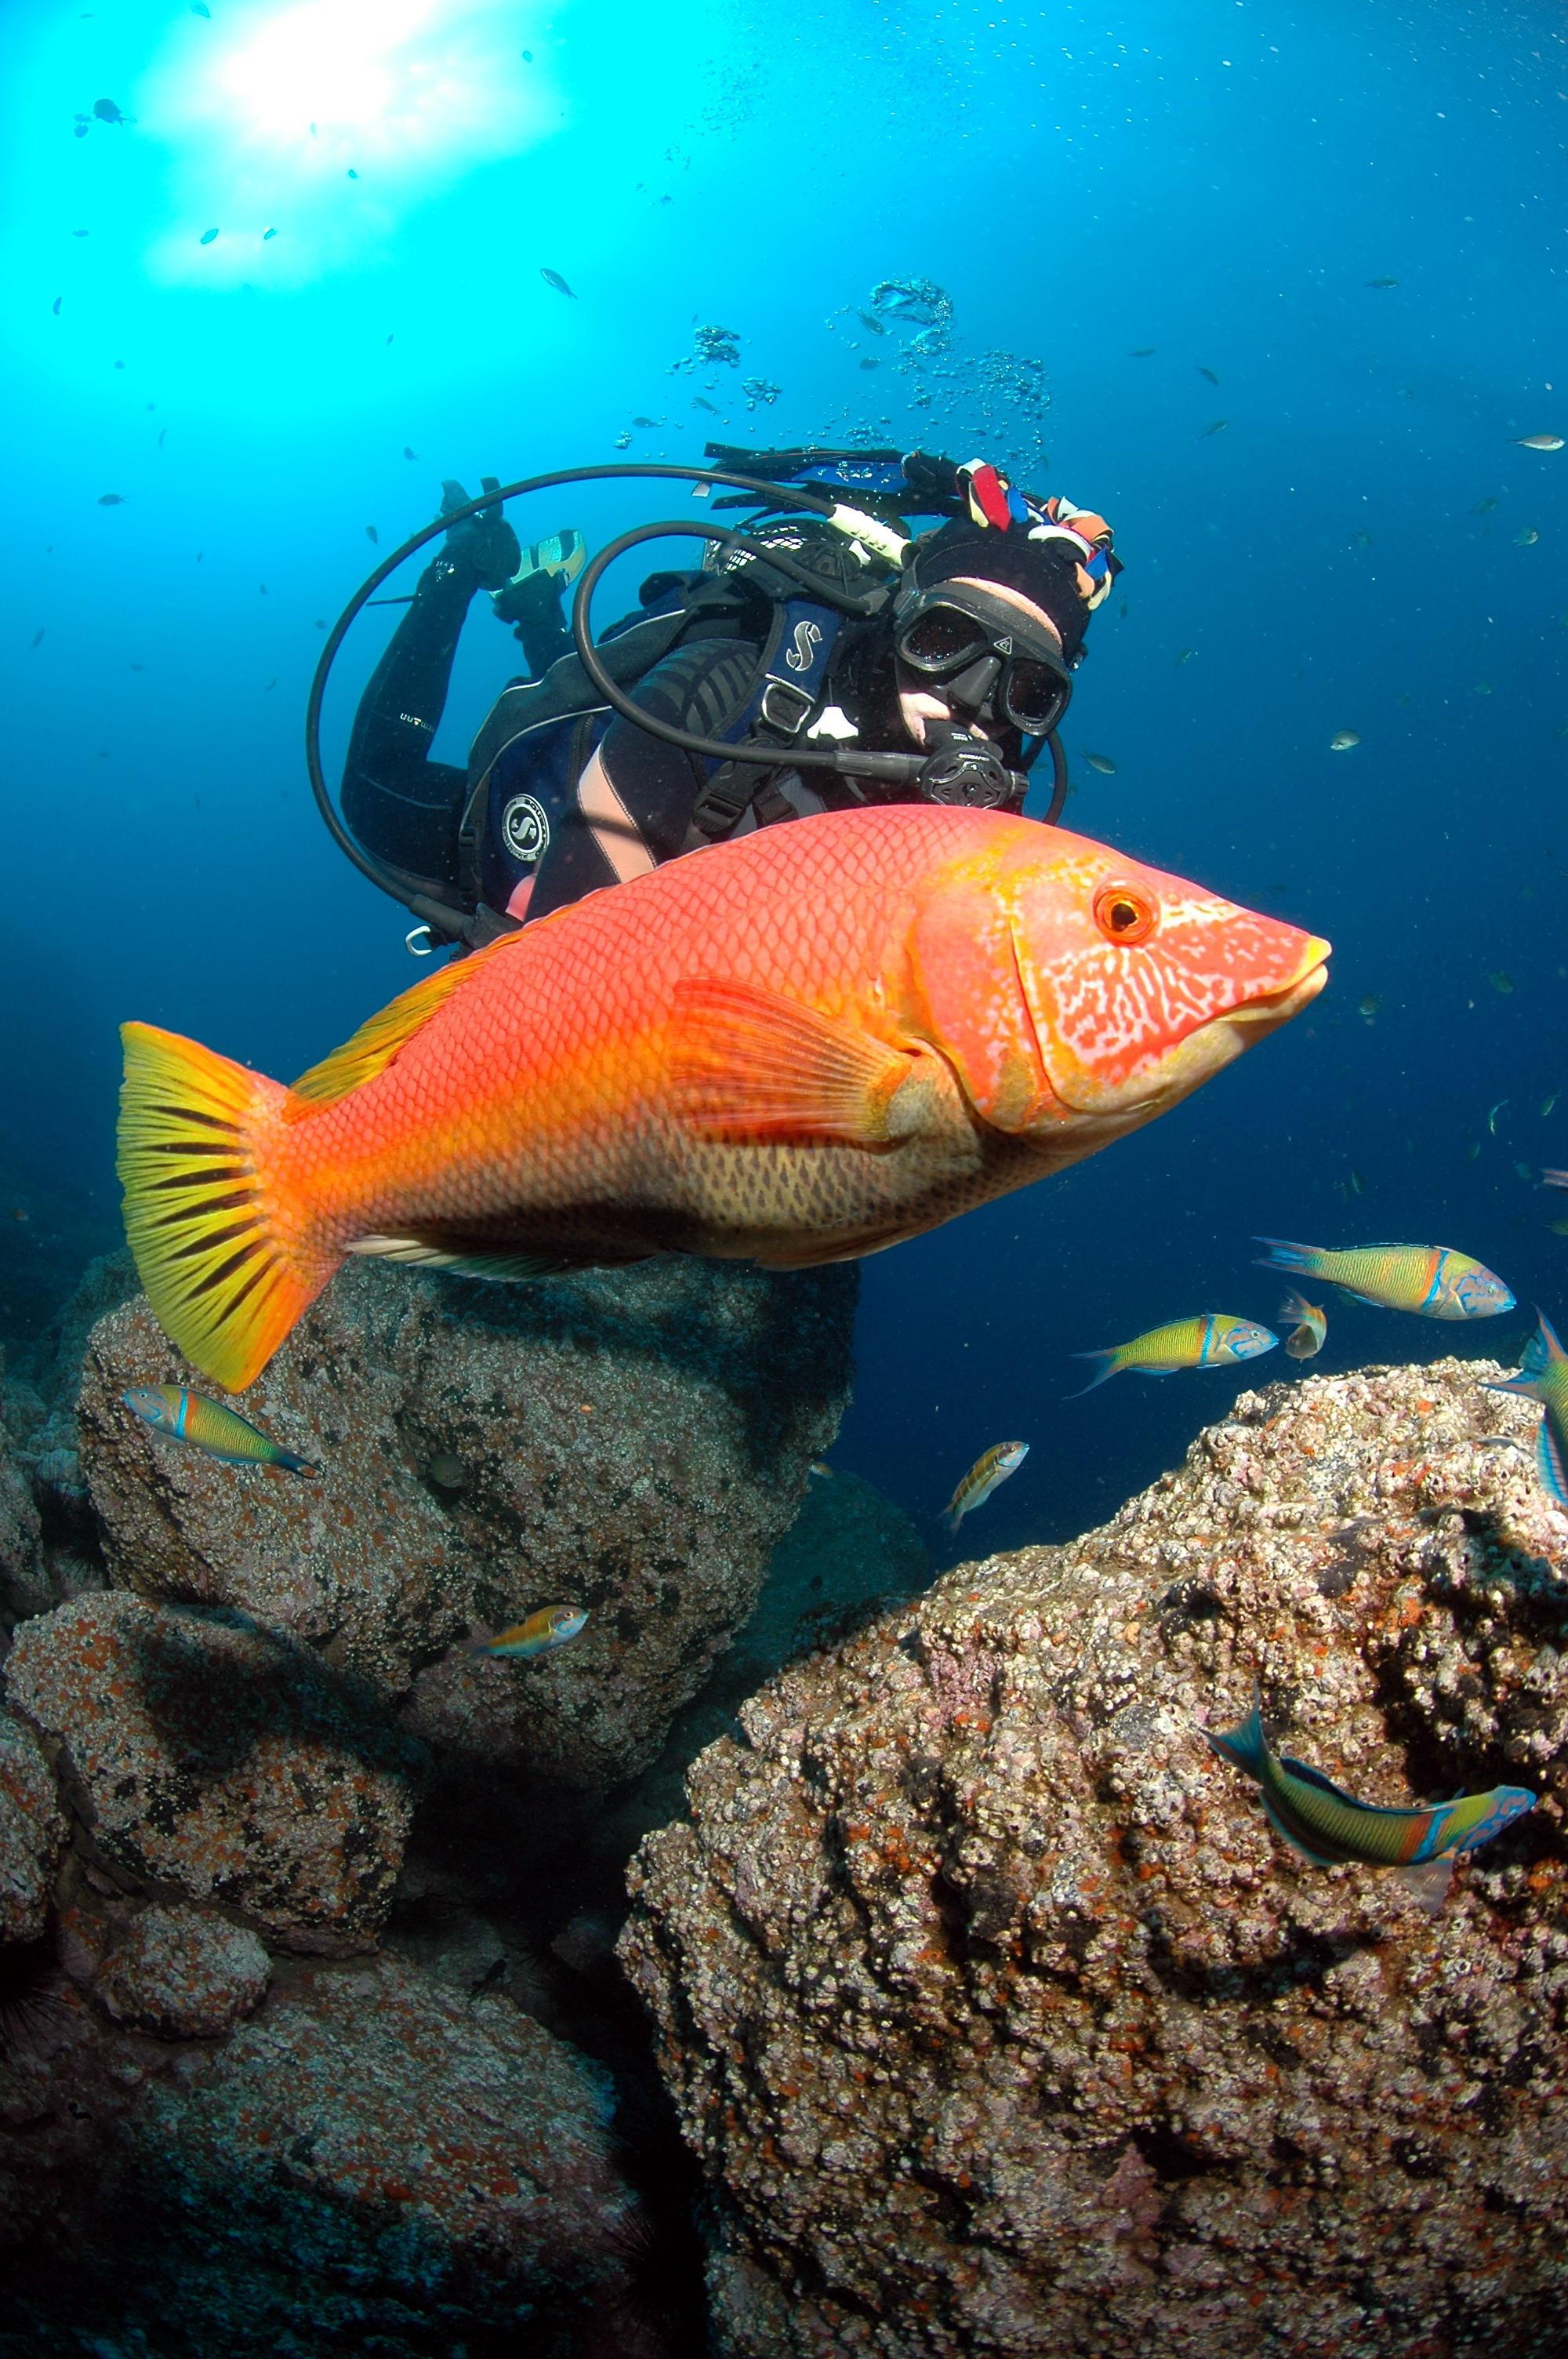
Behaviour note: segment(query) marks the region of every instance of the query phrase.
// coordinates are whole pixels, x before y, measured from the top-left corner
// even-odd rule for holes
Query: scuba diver
[[[467,508],[426,571],[359,704],[342,779],[341,819],[374,877],[425,919],[428,940],[472,946],[690,850],[814,811],[892,799],[1022,809],[1033,760],[1049,745],[1055,776],[1054,820],[1066,786],[1057,732],[1088,623],[1121,569],[1105,517],[1064,500],[1022,494],[992,464],[909,453],[808,450],[760,453],[709,442],[704,455],[752,485],[711,505],[757,510],[736,532],[715,527],[699,571],[658,571],[642,584],[639,609],[589,642],[585,603],[603,566],[625,543],[693,527],[643,527],[596,558],[579,593],[579,643],[562,616],[561,596],[584,569],[583,537],[566,530],[524,550],[498,505],[477,508],[458,482],[444,484],[441,515]],[[507,684],[475,737],[466,770],[430,758],[465,615],[481,589],[520,641],[530,674]],[[817,511],[785,507],[793,494],[826,493]],[[910,516],[939,519],[916,535]]]

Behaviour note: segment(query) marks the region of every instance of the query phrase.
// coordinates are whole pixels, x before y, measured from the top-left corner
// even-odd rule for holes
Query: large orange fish
[[[1304,1006],[1323,984],[1326,943],[1077,836],[999,813],[898,805],[807,818],[691,854],[548,917],[440,970],[402,995],[289,1090],[175,1034],[127,1024],[119,1155],[127,1233],[152,1308],[189,1361],[227,1389],[250,1384],[350,1252],[518,1278],[636,1260],[668,1249],[799,1267],[871,1253],[1080,1159],[1152,1119]]]

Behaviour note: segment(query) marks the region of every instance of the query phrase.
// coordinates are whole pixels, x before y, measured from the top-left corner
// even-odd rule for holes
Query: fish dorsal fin
[[[1333,1796],[1339,1801],[1357,1810],[1368,1810],[1377,1807],[1359,1802],[1322,1772],[1292,1756],[1282,1755],[1278,1757],[1280,1767],[1292,1777]]]
[[[387,1069],[402,1049],[444,1004],[459,985],[470,979],[481,959],[506,947],[517,937],[507,937],[471,958],[455,960],[406,991],[362,1024],[346,1042],[300,1076],[292,1086],[287,1118],[296,1120],[323,1106],[333,1104]]]

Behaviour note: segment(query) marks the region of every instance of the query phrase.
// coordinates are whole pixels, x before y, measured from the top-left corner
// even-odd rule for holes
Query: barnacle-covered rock
[[[26,1942],[35,1940],[43,1930],[54,1864],[66,1840],[67,1823],[58,1799],[54,1778],[30,1734],[16,1721],[0,1712],[0,1942]]]
[[[662,2070],[714,2191],[719,2234],[709,2279],[726,2359],[1211,2359],[1560,2354],[1568,2196],[1568,1522],[1541,1493],[1530,1454],[1538,1410],[1481,1389],[1491,1365],[1451,1361],[1269,1386],[1198,1438],[1184,1464],[1079,1542],[967,1565],[832,1652],[787,1669],[741,1711],[744,1741],[713,1744],[689,1773],[690,1819],[648,1838],[635,1864],[622,1960],[656,2018]],[[1196,1723],[1238,1719],[1258,1675],[1277,1741],[1372,1802],[1395,1805],[1507,1781],[1536,1789],[1539,1808],[1467,1864],[1434,1920],[1387,1874],[1309,1866],[1273,1837],[1251,1786],[1215,1760]]]
[[[99,1857],[129,1882],[233,1906],[278,1945],[300,1951],[343,1955],[374,1944],[401,1862],[423,1756],[419,1747],[387,1723],[373,1697],[322,1665],[309,1650],[226,1612],[162,1606],[117,1591],[80,1599],[20,1625],[4,1673],[11,1705],[59,1743],[59,1767]]]
[[[254,2009],[265,1993],[272,1966],[265,1947],[251,1930],[186,1904],[154,1904],[138,1912],[98,1973],[93,1993],[114,2021],[168,2038],[217,2038]]]
[[[809,1462],[831,1442],[848,1394],[855,1277],[841,1269],[792,1276],[674,1258],[552,1286],[504,1287],[425,1278],[360,1264],[341,1272],[245,1397],[244,1414],[318,1469],[310,1477],[230,1465],[155,1438],[120,1400],[124,1387],[189,1376],[139,1297],[92,1330],[79,1406],[82,1468],[100,1517],[110,1580],[146,1593],[233,1605],[306,1641],[406,1706],[407,1724],[445,1754],[595,1788],[641,1768],[758,1600],[770,1549],[798,1509]],[[561,1600],[590,1609],[584,1636],[528,1669],[470,1655],[467,1634]]]
[[[287,1963],[258,2007],[225,2038],[175,2044],[116,2024],[68,1983],[49,1996],[31,2039],[0,2065],[0,2349],[141,2351],[180,2359],[266,2359],[332,2349],[417,2359],[434,2352],[524,2351],[542,2359],[631,2358],[643,2348],[622,2324],[630,2266],[641,2231],[634,2200],[617,2165],[606,2075],[504,1997],[450,1989],[403,1962],[384,1958]]]

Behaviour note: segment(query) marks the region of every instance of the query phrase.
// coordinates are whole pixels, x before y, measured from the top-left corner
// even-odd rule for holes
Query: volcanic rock
[[[1568,2192],[1568,1521],[1540,1491],[1530,1453],[1539,1410],[1481,1389],[1490,1364],[1451,1361],[1269,1386],[1198,1438],[1184,1464],[1081,1540],[965,1566],[831,1652],[784,1670],[689,1773],[690,1820],[649,1837],[637,1858],[622,1958],[656,2019],[662,2071],[714,2196],[718,2239],[709,2279],[724,2359],[1213,2359],[1561,2358]],[[1387,1874],[1307,1864],[1274,1838],[1250,1784],[1215,1758],[1200,1731],[1241,1716],[1258,1677],[1274,1741],[1379,1805],[1512,1782],[1541,1795],[1537,1810],[1465,1864],[1436,1919]]]
[[[795,1517],[810,1462],[832,1440],[847,1394],[854,1274],[838,1270],[789,1277],[676,1258],[551,1286],[492,1287],[356,1265],[341,1274],[243,1399],[244,1414],[319,1469],[309,1477],[227,1464],[156,1439],[119,1399],[126,1386],[184,1380],[186,1371],[139,1298],[93,1329],[80,1401],[82,1467],[101,1518],[110,1579],[149,1594],[228,1603],[312,1644],[395,1700],[408,1697],[408,1725],[444,1750],[481,1765],[504,1763],[590,1788],[630,1774],[653,1757],[670,1722],[756,1603],[771,1546]],[[530,1665],[472,1658],[467,1636],[560,1600],[589,1607],[588,1630],[567,1649]]]
[[[95,1994],[114,2021],[168,2038],[218,2038],[255,2007],[266,1991],[272,1966],[265,1947],[253,1931],[190,1906],[153,1904],[138,1913],[95,1980]]]
[[[37,1939],[43,1930],[53,1868],[66,1839],[67,1823],[58,1800],[54,1778],[28,1733],[16,1722],[0,1712],[0,1942],[25,1942]]]
[[[613,2161],[604,2075],[503,1998],[454,1994],[395,1959],[286,1964],[259,2009],[224,2041],[171,2047],[108,2024],[69,1988],[47,2024],[47,2052],[0,2066],[0,2244],[10,2246],[0,2277],[0,2329],[32,2321],[31,2348],[156,2352],[160,2359],[258,2359],[342,2349],[413,2359],[438,2351],[514,2349],[546,2359],[636,2346],[582,2340],[585,2324],[613,2313],[626,2281],[625,2246],[636,2233],[632,2197]]]
[[[11,1704],[59,1744],[59,1767],[100,1859],[134,1884],[230,1905],[285,1949],[342,1955],[373,1945],[397,1875],[423,1757],[417,1745],[387,1723],[373,1694],[332,1671],[302,1645],[261,1630],[235,1613],[166,1606],[114,1591],[83,1598],[20,1625],[5,1672]]]

